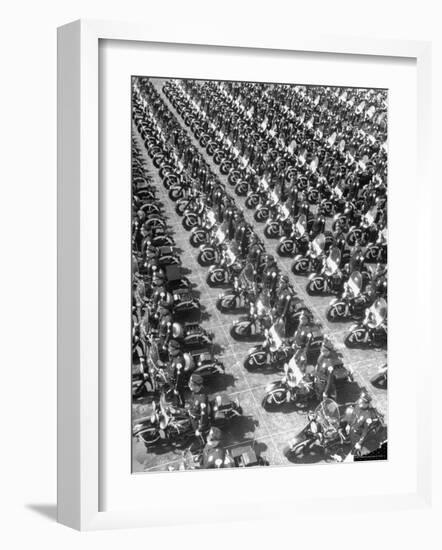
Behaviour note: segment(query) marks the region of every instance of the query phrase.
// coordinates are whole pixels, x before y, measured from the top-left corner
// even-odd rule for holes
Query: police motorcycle
[[[160,267],[171,265],[181,265],[181,261],[178,255],[174,246],[160,246],[155,248],[157,252],[156,259]]]
[[[372,297],[362,293],[363,277],[359,271],[353,271],[350,276],[347,282],[344,283],[344,289],[341,296],[332,299],[326,313],[328,322],[344,322],[350,319],[358,319],[363,317],[365,310],[373,301]]]
[[[171,234],[170,231],[163,227],[159,228],[150,230],[149,233],[146,233],[146,246],[152,245],[157,248],[164,246],[169,246],[174,247],[175,243],[174,239]]]
[[[190,213],[201,213],[202,209],[202,204],[200,198],[201,193],[193,187],[189,187],[189,188],[185,190],[184,195],[176,200],[175,209],[176,213],[180,216],[184,216],[186,212],[190,217]],[[192,223],[192,221],[189,222]]]
[[[287,339],[286,322],[280,317],[273,323],[269,329],[265,329],[264,333],[265,337],[263,344],[250,349],[248,355],[244,361],[245,368],[250,371],[270,368],[274,369],[283,365],[293,355],[294,351]]]
[[[238,276],[233,276],[233,288],[219,295],[216,304],[217,309],[223,313],[230,313],[239,312],[248,307],[251,301],[255,299],[257,290],[256,279],[256,271],[253,265],[248,261]]]
[[[307,231],[307,218],[305,214],[301,214],[297,219],[296,222],[292,222],[292,229],[289,235],[281,237],[277,249],[278,255],[282,257],[294,257],[299,254],[306,254],[310,240]]]
[[[204,220],[204,215],[206,207],[207,207],[204,196],[201,194],[196,194],[189,203],[188,207],[184,211],[182,218],[182,225],[187,231],[191,231],[193,228],[202,224]]]
[[[216,219],[215,212],[209,208],[205,208],[201,221],[201,224],[195,225],[191,230],[190,239],[190,244],[195,248],[197,248],[204,244],[209,244],[211,238],[211,234],[216,225]]]
[[[268,194],[265,200],[261,201],[256,210],[254,214],[254,220],[259,223],[265,222],[270,217],[272,212],[275,211],[279,212],[281,216],[285,216],[285,219],[287,219],[289,215],[288,209],[282,210],[279,203],[279,198],[275,190],[271,190]]]
[[[362,322],[351,327],[349,332],[344,341],[347,347],[351,348],[362,347],[360,348],[373,347],[385,347],[387,343],[387,303],[385,299],[381,297],[376,299],[372,305],[365,310],[365,316]]]
[[[331,293],[336,293],[341,290],[343,282],[343,275],[339,268],[341,261],[341,251],[336,246],[332,246],[326,258],[322,269],[320,272],[312,273],[309,277],[306,289],[309,295],[321,295]]]
[[[222,246],[227,237],[227,232],[224,224],[217,226],[213,225],[209,242],[200,246],[197,260],[200,265],[204,267],[220,262],[222,255]]]
[[[273,209],[272,215],[267,218],[266,224],[264,230],[264,234],[267,238],[274,239],[278,238],[287,233],[287,229],[292,225],[290,218],[290,213],[288,208],[286,204],[278,202]],[[256,213],[257,215],[259,208]]]
[[[251,302],[249,306],[249,313],[246,317],[234,322],[230,330],[230,333],[233,338],[238,341],[251,340],[263,340],[265,337],[265,329],[269,327],[272,323],[271,314],[271,305],[270,296],[268,291],[262,291],[258,296],[255,302]]]
[[[169,394],[172,390],[167,372],[167,363],[162,361],[160,352],[157,342],[152,333],[145,335],[147,343],[147,355],[145,360],[140,363],[139,371],[136,375],[132,374],[132,394],[134,398],[140,397],[145,393],[152,395],[156,395],[159,393]]]
[[[210,266],[206,279],[207,283],[210,287],[224,286],[229,285],[233,282],[235,278],[240,272],[243,266],[243,262],[240,256],[238,248],[235,242],[231,241],[225,243],[222,245],[221,258],[220,262],[214,265]]]
[[[182,320],[183,321],[174,321],[168,325],[166,338],[167,340],[172,339],[177,341],[182,347],[186,351],[212,345],[212,336],[210,333],[200,326],[199,322]]]
[[[354,246],[358,242],[363,243],[369,241],[369,233],[375,222],[378,210],[376,205],[362,215],[362,217],[359,223],[350,227],[346,237],[346,241],[349,246]]]
[[[387,263],[387,228],[383,228],[383,229],[379,231],[375,242],[369,243],[365,250],[364,255],[364,259],[366,263]]]
[[[256,186],[256,189],[250,189],[245,200],[245,204],[246,208],[251,209],[255,209],[260,203],[265,201],[268,195],[270,188],[269,182],[266,176],[262,176],[259,180]],[[263,220],[256,220],[259,221],[265,221]]]
[[[154,230],[161,230],[165,231],[166,227],[166,222],[163,217],[162,213],[154,213],[149,215],[143,223],[144,228],[149,231]]]
[[[148,450],[153,446],[162,444],[171,445],[182,445],[194,436],[194,432],[191,419],[185,409],[172,407],[167,401],[165,395],[162,393],[157,404],[156,400],[152,404],[152,412],[150,416],[140,418],[133,424],[133,435],[136,439],[144,444]]]
[[[284,362],[284,373],[283,377],[268,384],[265,389],[265,394],[262,401],[262,406],[267,410],[272,410],[285,404],[294,403],[300,407],[304,407],[312,401],[316,400],[316,394],[314,388],[313,379],[310,373],[314,368],[309,365],[304,373],[298,365],[296,355],[293,355],[288,362]]]
[[[325,257],[325,236],[322,232],[314,238],[309,244],[308,249],[305,254],[297,254],[294,259],[294,262],[291,269],[295,275],[303,275],[309,272],[319,272],[323,265]]]
[[[325,460],[332,460],[338,462],[346,461],[356,456],[367,453],[372,448],[380,445],[384,438],[383,432],[385,428],[382,419],[373,408],[367,415],[367,424],[368,428],[361,438],[358,431],[357,404],[345,405],[341,407],[332,399],[326,397],[308,416],[309,423],[299,434],[290,440],[284,450],[284,454],[289,460],[301,462],[309,457],[317,457],[322,455]]]

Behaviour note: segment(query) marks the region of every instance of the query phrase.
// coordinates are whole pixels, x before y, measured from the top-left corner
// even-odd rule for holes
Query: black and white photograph
[[[131,80],[131,149],[132,327],[132,456],[132,473],[297,465],[338,464],[387,459],[388,395],[387,386],[388,90],[304,84],[202,80],[133,76]]]

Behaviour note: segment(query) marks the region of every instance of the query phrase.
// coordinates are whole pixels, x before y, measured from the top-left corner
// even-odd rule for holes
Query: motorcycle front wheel
[[[367,345],[366,344],[365,339],[366,331],[364,328],[360,327],[355,329],[347,335],[344,342],[346,346],[350,348],[355,348]]]
[[[277,222],[273,222],[265,227],[264,232],[265,236],[270,239],[274,239],[279,237],[280,231],[280,227],[278,223]]]
[[[252,371],[256,370],[263,367],[266,363],[267,355],[264,351],[256,351],[245,358],[244,366],[247,370]]]
[[[245,200],[245,206],[249,209],[255,209],[259,203],[259,196],[255,194],[251,195]]]
[[[276,408],[286,403],[287,396],[287,392],[282,388],[277,389],[273,390],[263,397],[262,406],[267,410],[271,410]]]
[[[234,311],[236,308],[236,296],[229,295],[227,296],[223,296],[217,299],[216,306],[219,311],[223,313],[228,313]]]
[[[189,215],[183,218],[182,224],[184,228],[188,231],[190,231],[193,227],[197,225],[198,221],[197,216],[193,215],[189,216]]]
[[[278,244],[277,248],[277,252],[279,256],[284,257],[288,257],[292,255],[293,255],[294,248],[294,244],[292,240],[286,240]]]
[[[214,287],[225,285],[226,283],[225,277],[224,270],[220,268],[215,270],[208,274],[206,280],[208,285],[213,288]]]
[[[297,260],[293,264],[292,268],[292,272],[296,275],[302,275],[307,273],[308,271],[309,263],[307,259],[305,258],[301,258]]]
[[[207,234],[202,229],[191,234],[190,238],[189,240],[191,245],[195,248],[197,248],[202,245],[205,241],[205,235]]]
[[[248,186],[246,182],[242,181],[238,182],[240,183],[237,183],[234,190],[237,195],[240,196],[244,196],[246,195],[248,190]]]
[[[325,280],[321,277],[315,277],[308,282],[306,289],[308,294],[312,296],[314,296],[322,294],[325,290]]]
[[[230,333],[233,338],[238,341],[245,340],[250,337],[251,333],[251,323],[248,321],[244,321],[233,325],[230,330]]]
[[[210,265],[215,262],[215,253],[213,249],[203,249],[198,255],[198,262],[201,266],[206,267]]]
[[[327,320],[330,322],[341,322],[347,319],[348,315],[347,309],[346,305],[342,302],[337,302],[337,303],[329,307],[326,313]]]
[[[261,223],[267,220],[269,216],[269,213],[268,208],[264,208],[257,210],[254,215],[254,218],[256,222]]]

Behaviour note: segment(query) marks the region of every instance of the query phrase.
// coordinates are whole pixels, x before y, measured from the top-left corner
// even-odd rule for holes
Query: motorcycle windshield
[[[312,242],[312,247],[314,254],[318,256],[321,255],[324,249],[325,245],[325,238],[324,234],[320,233],[322,234],[317,235],[313,241]]]
[[[362,276],[360,272],[358,271],[354,271],[350,276],[348,281],[348,285],[351,291],[355,297],[359,295],[362,287]]]
[[[216,219],[215,214],[212,210],[209,210],[207,214],[207,219],[210,225],[211,226],[212,226],[216,223]]]
[[[306,231],[307,221],[305,214],[302,214],[298,219],[296,223],[296,230],[298,237],[298,238],[302,236],[303,236]]]
[[[340,416],[339,407],[337,403],[333,400],[329,398],[325,398],[315,409],[316,419],[323,429],[325,431],[334,430],[338,430],[340,423]]]
[[[383,298],[378,298],[375,302],[370,308],[372,315],[373,320],[376,327],[382,324],[385,320],[387,316],[387,301]]]
[[[368,211],[364,216],[366,224],[370,226],[371,225],[373,224],[376,217],[377,212],[377,208],[375,207],[374,207]]]
[[[277,203],[279,199],[279,198],[275,191],[272,191],[270,195],[271,200],[273,203]]]
[[[340,264],[341,258],[341,253],[338,247],[332,247],[326,261],[326,270],[329,275],[333,274],[337,271]]]
[[[285,337],[286,331],[285,327],[285,323],[283,319],[280,319],[274,323],[269,330],[269,334],[277,347],[281,346]]]
[[[223,243],[226,237],[226,234],[222,228],[221,227],[216,231],[215,236],[216,239],[219,244]]]

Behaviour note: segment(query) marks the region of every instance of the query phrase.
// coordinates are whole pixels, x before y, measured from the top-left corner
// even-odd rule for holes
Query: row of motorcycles
[[[346,98],[346,91],[333,97],[323,88],[295,87],[290,105],[292,110],[301,114],[291,122],[290,144],[285,125],[288,103],[281,102],[281,86],[270,87],[257,84],[239,87],[234,83],[196,83],[192,81],[169,81],[162,87],[166,96],[199,141],[227,177],[237,194],[246,196],[245,206],[255,209],[254,219],[258,222],[265,222],[264,234],[268,239],[279,238],[277,252],[281,257],[293,257],[292,271],[296,275],[308,275],[306,290],[311,295],[335,295],[326,312],[329,322],[357,321],[350,329],[345,341],[348,347],[385,347],[387,340],[387,274],[386,181],[387,175],[386,152],[386,129],[382,94],[375,98]],[[330,113],[355,107],[355,120],[351,128],[341,128],[339,139],[336,131],[327,136],[325,121],[332,120]],[[199,227],[193,240],[196,246],[207,234],[206,227]],[[213,259],[213,248],[209,247],[204,260],[210,264]],[[265,113],[264,121],[255,115],[260,109]],[[269,122],[268,111],[277,111]],[[362,122],[356,132],[356,121]],[[310,116],[309,124],[305,124],[306,116]]]
[[[204,399],[189,390],[192,380],[201,393],[208,387],[213,376],[224,376],[225,367],[215,356],[212,335],[201,326],[201,305],[193,290],[193,284],[184,274],[179,254],[161,202],[157,196],[157,191],[146,169],[145,161],[135,138],[132,144],[132,350],[133,356],[132,391],[134,402],[147,397],[151,404],[150,414],[136,419],[133,425],[133,435],[149,449],[159,446],[203,449],[212,430],[223,430],[235,419],[242,415],[241,405],[221,393]]]
[[[148,79],[140,79],[134,95],[134,119],[138,131],[171,199],[175,202],[175,210],[182,218],[183,228],[189,231],[191,245],[199,248],[198,259],[200,265],[208,267],[207,282],[210,286],[228,287],[218,298],[217,307],[222,312],[248,312],[245,317],[234,323],[230,332],[234,339],[263,342],[251,350],[244,363],[247,369],[276,368],[284,373],[281,379],[269,385],[262,405],[273,408],[291,401],[303,407],[313,400],[335,397],[337,383],[351,379],[351,373],[343,364],[340,356],[322,333],[321,327],[314,323],[311,313],[280,272],[273,258],[268,255],[251,227],[245,223],[233,200],[188,139]],[[362,288],[364,284],[364,272],[353,270],[344,285]],[[297,227],[304,226],[307,235],[307,214],[303,213],[296,220]],[[317,245],[325,235],[319,233],[307,243],[309,248]],[[324,244],[321,250],[333,252],[333,245]],[[172,102],[166,83],[164,91]]]

